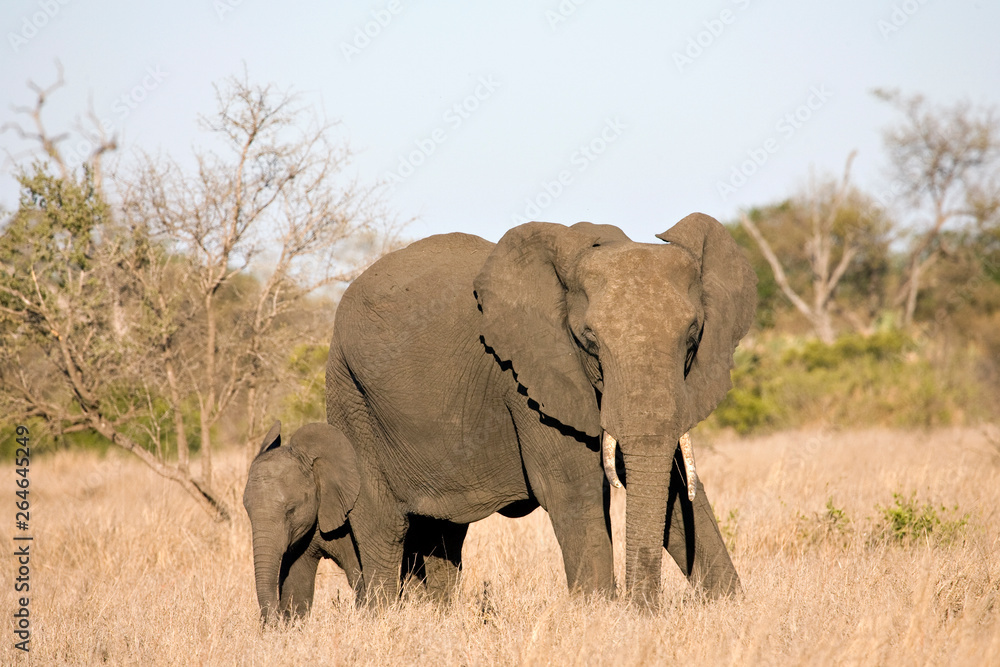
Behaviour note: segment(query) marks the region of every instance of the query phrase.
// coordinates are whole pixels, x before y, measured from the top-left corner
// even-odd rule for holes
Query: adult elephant
[[[339,306],[326,372],[328,421],[347,433],[356,447],[362,487],[351,514],[368,596],[379,599],[395,594],[404,539],[412,517],[429,517],[452,527],[449,562],[460,564],[465,525],[498,511],[518,517],[540,505],[548,512],[562,552],[569,587],[615,594],[609,511],[609,485],[602,473],[601,440],[610,461],[608,476],[615,484],[615,442],[627,487],[625,591],[649,606],[658,602],[663,546],[692,583],[714,596],[738,591],[741,586],[701,484],[682,472],[681,436],[710,414],[729,389],[734,348],[750,326],[756,303],[755,273],[724,227],[708,215],[692,214],[658,237],[666,244],[636,244],[616,227],[580,223],[571,227],[535,221],[512,229],[495,245],[470,234],[446,234],[421,240],[376,262],[348,288]]]

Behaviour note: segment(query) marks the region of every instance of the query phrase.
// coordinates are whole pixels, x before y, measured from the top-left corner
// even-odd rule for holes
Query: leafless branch
[[[838,219],[845,214],[848,198],[851,192],[850,173],[856,152],[852,151],[846,160],[843,172],[840,178],[827,186],[818,185],[814,177],[804,198],[796,203],[793,210],[805,212],[809,231],[804,247],[810,268],[811,303],[792,286],[786,269],[760,228],[749,215],[741,213],[740,223],[757,245],[772,271],[779,289],[800,313],[806,317],[819,337],[828,344],[835,338],[831,314],[838,310],[834,301],[835,293],[861,249],[858,234],[850,225],[838,230]],[[864,215],[854,211],[854,217]],[[836,251],[840,249],[838,258]]]

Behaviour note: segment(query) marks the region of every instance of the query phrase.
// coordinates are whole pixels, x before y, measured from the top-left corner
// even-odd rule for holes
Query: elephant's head
[[[297,584],[297,590],[308,590],[307,600],[290,600],[284,588],[294,561],[301,557],[319,530],[324,551],[346,570],[357,567],[357,558],[346,518],[358,495],[360,486],[355,453],[351,444],[339,430],[327,424],[308,424],[299,429],[290,439],[287,445],[282,445],[280,422],[276,422],[265,437],[261,448],[251,465],[243,499],[252,527],[256,590],[263,620],[268,621],[276,612],[287,617],[291,611],[306,611],[311,601],[312,581]]]
[[[512,229],[499,242],[474,281],[482,314],[482,340],[502,362],[509,362],[517,380],[542,413],[586,435],[621,447],[628,487],[626,529],[626,590],[650,605],[658,600],[670,471],[676,448],[683,435],[711,413],[729,390],[734,348],[749,328],[756,306],[756,275],[724,226],[708,215],[692,214],[658,237],[666,244],[634,243],[617,228],[583,223],[571,227],[535,221]]]

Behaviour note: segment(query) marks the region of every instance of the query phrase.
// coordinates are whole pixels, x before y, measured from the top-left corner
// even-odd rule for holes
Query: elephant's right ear
[[[320,532],[328,532],[336,530],[343,526],[358,497],[360,489],[360,479],[357,458],[352,444],[339,430],[329,425],[329,445],[326,452],[313,461],[313,471],[319,495],[318,520]]]
[[[595,391],[586,374],[568,322],[567,285],[571,283],[576,264],[585,253],[603,240],[597,225],[585,224],[570,228],[555,223],[531,222],[511,229],[503,236],[484,264],[473,284],[482,313],[481,332],[484,342],[502,362],[510,362],[518,382],[525,388],[529,397],[538,403],[541,413],[596,438],[601,432],[599,412]]]
[[[261,447],[258,453],[258,456],[266,452],[276,448],[281,445],[280,429],[281,425],[281,421],[276,421],[265,436]]]

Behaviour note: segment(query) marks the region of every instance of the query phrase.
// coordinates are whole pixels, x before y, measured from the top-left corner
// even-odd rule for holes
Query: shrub
[[[894,543],[908,545],[918,542],[924,542],[942,545],[950,544],[960,537],[969,519],[968,513],[957,519],[943,519],[937,512],[945,513],[949,511],[943,506],[936,507],[931,503],[917,504],[915,492],[908,498],[898,493],[893,493],[894,505],[886,507],[876,506],[881,514],[881,523],[877,525],[873,535],[876,539],[880,538]],[[959,510],[956,504],[952,511]]]
[[[844,510],[835,506],[831,496],[827,501],[824,512],[817,512],[811,517],[799,513],[798,522],[798,537],[808,545],[833,544],[841,548],[847,547],[853,534],[853,528],[851,519]]]
[[[732,508],[729,512],[725,521],[716,516],[716,521],[723,537],[727,548],[730,552],[735,551],[740,513],[738,508]]]
[[[288,383],[290,388],[280,402],[279,415],[283,422],[295,427],[311,422],[326,422],[325,397],[325,372],[329,348],[325,345],[304,343],[296,346],[288,357],[287,368],[293,382]]]
[[[972,350],[952,350],[946,355],[938,355],[932,341],[918,341],[891,327],[866,337],[855,333],[844,334],[829,346],[819,341],[778,336],[756,341],[752,349],[737,348],[732,378],[734,386],[709,419],[708,428],[730,428],[743,435],[819,424],[852,426],[933,427],[967,423],[995,416],[997,407],[990,402],[981,377],[974,371],[982,362],[982,353]]]
[[[868,337],[855,333],[849,333],[841,336],[832,344],[828,345],[818,340],[809,341],[800,349],[790,349],[785,355],[786,363],[800,362],[808,372],[818,369],[832,369],[854,360],[867,358],[877,361],[899,361],[903,352],[914,347],[913,342],[900,331],[891,329],[877,332]]]
[[[717,408],[714,414],[714,421],[718,426],[732,428],[742,436],[772,425],[778,413],[778,407],[765,397],[766,389],[763,383],[767,371],[761,369],[761,355],[744,352],[738,349],[736,363],[732,376],[734,386],[725,399]]]

